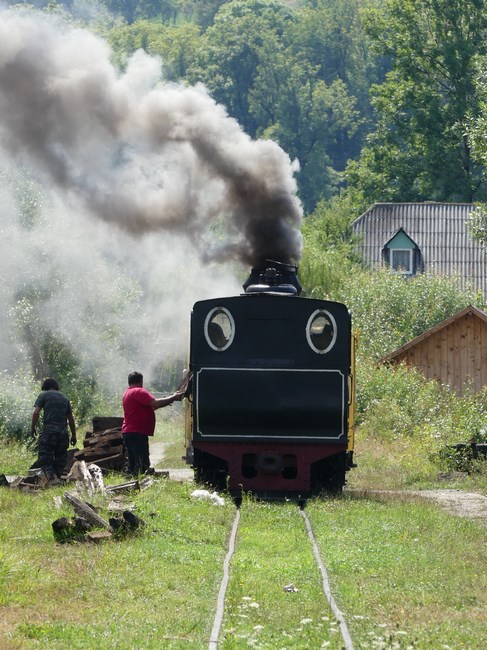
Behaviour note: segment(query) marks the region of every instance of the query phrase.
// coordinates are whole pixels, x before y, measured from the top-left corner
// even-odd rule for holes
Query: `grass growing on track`
[[[331,582],[333,595],[346,619],[356,650],[369,650],[373,648],[430,650],[466,648],[470,650],[483,650],[487,645],[485,614],[487,610],[487,592],[485,526],[447,514],[422,501],[354,499],[353,498],[313,500],[306,507]],[[321,590],[321,578],[304,531],[304,522],[296,507],[290,504],[263,504],[248,500],[243,503],[236,553],[232,562],[221,646],[226,650],[253,648],[267,649],[342,648],[343,644],[338,627]],[[288,594],[283,588],[292,581],[300,591]]]
[[[307,540],[303,519],[295,505],[288,503],[258,503],[246,498],[242,505],[236,553],[231,564],[231,575],[227,593],[226,609],[221,638],[221,648],[225,650],[251,648],[286,649],[321,648],[323,643],[334,649],[342,647],[337,625],[329,609],[321,588],[321,581],[310,544]],[[288,592],[283,588],[292,582],[298,591]]]

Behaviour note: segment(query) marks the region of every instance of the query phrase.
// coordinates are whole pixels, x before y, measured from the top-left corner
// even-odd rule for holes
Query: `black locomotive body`
[[[191,317],[190,364],[192,383],[186,433],[187,452],[186,459],[194,468],[196,479],[218,487],[226,486],[233,495],[247,490],[257,495],[303,497],[323,491],[339,492],[345,483],[346,472],[353,466],[354,350],[350,315],[345,305],[335,302],[297,297],[301,289],[292,266],[274,264],[263,273],[254,269],[245,286],[246,293],[239,296],[200,301],[194,305]]]

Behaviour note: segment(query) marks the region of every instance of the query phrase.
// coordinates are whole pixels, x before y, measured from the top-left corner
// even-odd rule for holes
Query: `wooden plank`
[[[451,380],[450,384],[455,391],[461,396],[463,393],[463,385],[461,379],[461,360],[462,334],[458,327],[458,323],[453,323],[449,330],[449,347],[451,351]]]
[[[475,392],[478,392],[481,388],[481,357],[479,353],[481,344],[481,324],[479,319],[472,317],[472,341],[470,351],[470,360],[472,371],[473,384]]]
[[[469,368],[468,343],[470,336],[471,324],[466,317],[461,321],[463,324],[463,331],[460,332],[459,337],[461,342],[460,349],[460,369],[459,374],[462,387],[462,396],[465,392],[465,391],[469,373]]]
[[[63,495],[67,501],[72,504],[76,512],[82,517],[94,525],[100,526],[110,531],[112,530],[110,524],[95,512],[93,508],[80,500],[72,494],[67,492]]]
[[[439,379],[442,384],[448,384],[448,365],[447,332],[447,328],[443,328],[438,332],[439,350]]]
[[[107,456],[103,458],[98,459],[95,464],[103,470],[109,470],[107,469],[116,470],[122,470],[126,462],[125,455],[117,454],[112,456]]]
[[[123,440],[121,430],[116,432],[112,432],[105,434],[100,435],[96,434],[89,438],[84,440],[83,444],[85,448],[89,447],[98,446],[112,446],[116,444],[121,444]]]
[[[124,456],[124,449],[123,445],[115,447],[103,448],[85,449],[75,453],[75,460],[84,460],[87,462],[93,462],[99,459],[106,458],[109,456]]]
[[[111,539],[112,535],[113,534],[109,531],[91,531],[86,534],[86,538],[91,541],[97,543]]]
[[[123,423],[123,417],[107,416],[108,417],[100,416],[95,416],[92,420],[93,432],[106,431],[104,430],[115,428],[121,428]]]

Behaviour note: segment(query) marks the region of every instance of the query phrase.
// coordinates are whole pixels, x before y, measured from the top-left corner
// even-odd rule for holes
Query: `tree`
[[[203,81],[217,101],[226,106],[227,110],[241,125],[246,132],[254,138],[260,125],[249,110],[249,94],[255,82],[263,50],[267,41],[278,44],[280,50],[284,45],[287,23],[293,20],[293,13],[281,3],[274,0],[236,0],[222,5],[215,17],[213,23],[207,30],[201,43],[200,60],[189,75],[189,82]]]
[[[267,128],[262,130],[263,135],[277,141],[291,156],[299,161],[300,169],[297,175],[300,197],[307,211],[313,210],[320,199],[328,198],[337,193],[341,180],[339,172],[343,169],[342,151],[347,149],[361,122],[354,98],[348,95],[344,83],[337,79],[329,85],[317,77],[316,70],[305,62],[288,60],[281,72],[279,85],[275,90],[275,101],[273,105],[273,121]],[[266,90],[268,95],[272,97],[272,79],[268,78],[273,65],[269,61],[269,65],[263,65],[252,94],[251,110],[257,113],[256,100],[259,90],[261,99],[259,110],[265,105]]]
[[[198,25],[205,31],[213,22],[215,16],[220,8],[228,0],[194,0],[193,4],[195,9],[195,19]]]
[[[362,15],[366,8],[377,6],[377,0],[308,0],[301,9],[296,12],[296,24],[293,29],[293,52],[299,54],[317,68],[317,76],[328,84],[337,79],[344,83],[348,92],[356,97],[362,114],[371,117],[369,93],[371,84],[382,81],[386,72],[384,60],[380,59],[373,55],[362,24]]]
[[[115,53],[115,59],[118,65],[122,66],[128,57],[139,49],[143,49],[152,55],[157,55],[161,57],[164,76],[167,80],[178,81],[184,78],[189,67],[194,63],[200,46],[199,41],[200,37],[199,28],[194,23],[184,23],[177,27],[164,25],[159,22],[140,20],[132,24],[114,28],[108,33],[107,38]]]
[[[479,75],[477,81],[477,86],[480,99],[478,116],[470,121],[467,130],[467,136],[474,156],[482,165],[483,170],[487,169],[487,145],[486,141],[487,127],[487,58],[479,63]],[[487,249],[487,204],[484,202],[476,206],[469,219],[468,226],[471,235]]]
[[[302,230],[303,238],[303,255],[299,268],[299,276],[307,296],[321,299],[325,298],[333,300],[340,296],[350,277],[361,271],[360,262],[355,251],[351,225],[355,215],[345,200],[334,196],[330,201],[320,201],[312,214],[307,217],[303,224]]]
[[[383,9],[368,9],[366,28],[374,43],[377,53],[391,59],[393,68],[384,83],[374,88],[374,105],[378,115],[378,126],[366,145],[358,162],[349,164],[348,180],[360,210],[376,200],[445,200],[472,201],[487,194],[480,166],[473,157],[466,133],[468,119],[479,114],[479,97],[475,81],[477,60],[486,53],[487,0],[385,0]]]

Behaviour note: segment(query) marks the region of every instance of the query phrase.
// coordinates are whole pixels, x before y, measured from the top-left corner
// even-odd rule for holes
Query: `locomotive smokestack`
[[[302,215],[294,178],[296,166],[276,143],[268,140],[252,140],[201,85],[194,87],[160,82],[161,61],[138,50],[122,75],[110,64],[111,51],[106,43],[89,32],[68,26],[58,18],[21,11],[0,10],[0,139],[9,156],[34,169],[71,203],[75,200],[93,215],[136,235],[164,230],[185,235],[194,244],[203,260],[237,259],[247,265],[260,265],[267,258],[296,263],[301,254],[300,224]],[[217,220],[224,232],[219,244],[215,245],[213,223]]]
[[[277,293],[284,293],[299,296],[302,290],[302,287],[297,276],[297,267],[290,264],[286,264],[271,260],[265,260],[265,263],[259,268],[252,268],[251,273],[243,285],[243,287],[246,293],[264,293],[268,292]]]

